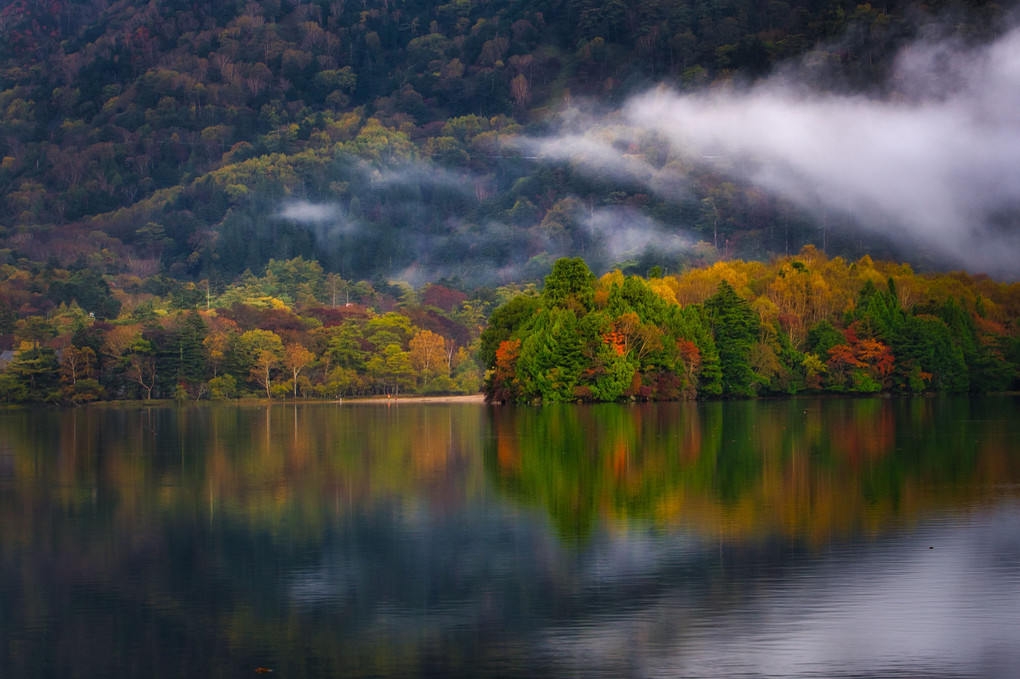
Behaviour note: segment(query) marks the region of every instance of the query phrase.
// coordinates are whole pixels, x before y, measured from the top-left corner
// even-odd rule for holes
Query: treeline
[[[260,276],[248,273],[235,284],[220,291],[158,275],[143,279],[125,275],[108,279],[83,266],[72,268],[0,265],[0,392],[0,401],[10,403],[42,402],[72,404],[115,399],[230,399],[243,397],[335,399],[350,395],[478,393],[483,376],[473,354],[489,302],[436,283],[418,290],[385,283],[355,282],[324,274],[319,263],[297,258],[283,261],[272,260]]]
[[[1020,284],[1005,284],[963,274],[917,276],[908,266],[873,262],[868,256],[851,263],[806,248],[798,255],[769,263],[730,261],[672,276],[625,276],[616,270],[597,279],[582,259],[559,259],[540,294],[521,294],[495,310],[481,339],[480,356],[487,366],[486,397],[495,402],[661,400],[702,397],[747,397],[809,393],[958,393],[1008,390],[1020,386]]]
[[[271,260],[259,276],[248,272],[227,287],[179,281],[162,274],[142,278],[126,274],[103,276],[82,261],[68,269],[24,261],[0,265],[0,401],[82,403],[107,399],[333,398],[378,394],[477,393],[483,386],[489,400],[501,402],[564,402],[746,397],[808,393],[951,393],[1001,391],[1020,387],[1020,286],[960,273],[918,275],[907,265],[827,257],[809,246],[796,255],[766,263],[735,260],[667,276],[653,269],[647,278],[612,271],[597,279],[583,259],[558,259],[540,292],[518,286],[462,292],[453,282],[423,286],[347,280],[306,259]]]
[[[531,124],[538,133],[548,112],[587,96],[613,100],[658,81],[685,88],[764,73],[771,65],[841,36],[811,61],[819,79],[861,89],[878,83],[898,45],[918,30],[916,3],[895,1],[873,6],[834,0],[787,0],[674,3],[657,0],[578,0],[355,3],[330,0],[87,2],[17,0],[0,8],[0,183],[2,247],[40,262],[54,256],[66,267],[83,255],[106,272],[147,276],[165,268],[178,278],[231,280],[246,269],[259,270],[271,259],[306,257],[355,280],[427,259],[433,267],[452,266],[469,254],[486,269],[524,267],[536,256],[592,251],[581,218],[601,208],[636,210],[671,228],[690,227],[728,256],[757,257],[770,252],[794,252],[805,243],[851,248],[856,240],[824,243],[814,218],[713,173],[696,173],[685,196],[665,201],[625,180],[581,173],[566,165],[531,164],[498,142]],[[927,11],[953,16],[965,39],[980,39],[1001,30],[1003,7],[979,2],[956,8],[930,2]],[[335,203],[338,216],[317,228],[278,216],[288,198]],[[417,231],[445,247],[418,247],[406,234],[411,215]],[[634,149],[658,169],[673,161],[652,148]]]

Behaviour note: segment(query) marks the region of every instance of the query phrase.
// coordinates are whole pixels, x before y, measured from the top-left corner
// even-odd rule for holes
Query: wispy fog
[[[900,52],[883,97],[824,93],[805,88],[799,67],[786,67],[773,77],[749,87],[726,87],[689,94],[662,87],[631,99],[625,106],[594,121],[573,111],[564,116],[560,133],[522,143],[537,155],[640,183],[653,192],[676,191],[683,183],[684,168],[707,164],[720,173],[754,184],[813,213],[839,213],[906,246],[918,246],[969,269],[1010,276],[1020,273],[1018,208],[1020,204],[1020,30],[1014,29],[992,44],[968,49],[949,39],[920,41]],[[654,168],[633,150],[658,142],[667,146],[670,162]]]
[[[488,180],[468,173],[457,173],[427,162],[380,168],[364,163],[353,164],[349,191],[329,203],[298,200],[287,203],[278,211],[278,217],[292,222],[314,234],[319,247],[331,251],[351,250],[349,259],[361,257],[368,247],[384,266],[388,260],[391,267],[381,273],[387,278],[418,285],[444,278],[458,278],[479,285],[498,285],[545,276],[557,257],[583,255],[596,270],[627,261],[636,261],[649,252],[667,256],[677,256],[689,248],[689,239],[631,207],[590,207],[575,199],[575,210],[563,216],[576,236],[563,238],[539,228],[537,224],[521,225],[490,218],[475,221],[465,214],[479,203],[475,188]],[[383,192],[384,199],[376,201],[400,227],[381,232],[372,220],[358,215],[350,206],[370,192]],[[675,182],[676,174],[654,169],[635,157],[633,167],[645,179],[665,188]],[[461,208],[444,217],[436,218],[436,208],[423,197],[430,191],[455,196]],[[584,252],[574,252],[578,241],[584,242]],[[625,156],[621,166],[631,163]]]
[[[805,84],[822,82],[817,54],[779,67],[773,76],[748,86],[729,85],[686,93],[662,86],[634,97],[612,112],[577,104],[562,113],[548,135],[519,137],[509,142],[521,162],[566,164],[626,194],[649,193],[671,202],[698,201],[692,174],[706,169],[784,199],[833,228],[846,223],[897,244],[907,258],[913,252],[974,271],[1015,278],[1020,272],[1020,32],[1012,29],[992,44],[966,47],[952,38],[921,39],[899,52],[888,80],[874,89],[882,94],[834,94]],[[596,269],[651,257],[678,258],[691,247],[690,224],[659,223],[638,208],[623,202],[609,208],[592,199],[557,195],[542,198],[575,206],[543,221],[546,207],[524,218],[481,205],[498,191],[495,179],[425,161],[381,168],[353,160],[339,194],[325,202],[296,201],[282,207],[278,215],[315,233],[320,247],[351,250],[351,256],[392,263],[388,275],[417,283],[451,275],[486,284],[508,282],[520,276],[542,276],[554,257],[581,255]]]
[[[691,245],[691,240],[680,233],[669,230],[663,225],[636,210],[622,207],[609,207],[595,210],[581,221],[590,238],[604,250],[605,258],[608,262],[619,262],[633,258],[637,258],[650,251],[667,256],[675,256],[688,251]]]
[[[284,206],[279,213],[282,218],[304,224],[319,224],[336,220],[340,213],[339,206],[331,204],[317,204],[306,201],[295,201]]]

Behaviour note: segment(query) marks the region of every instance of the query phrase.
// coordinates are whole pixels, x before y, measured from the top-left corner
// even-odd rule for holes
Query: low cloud
[[[651,147],[660,147],[667,142],[663,137],[655,138],[646,131],[616,122],[613,116],[598,117],[583,115],[573,110],[565,122],[566,133],[547,137],[522,137],[510,140],[508,145],[518,148],[533,159],[569,162],[590,174],[603,176],[623,184],[634,184],[642,186],[665,198],[678,200],[690,196],[689,183],[677,167],[667,164],[657,165],[649,161],[643,151]]]
[[[339,205],[331,203],[313,203],[306,201],[295,201],[285,205],[278,214],[281,218],[303,224],[322,224],[334,221],[341,215],[341,210]]]
[[[1013,277],[1020,272],[1020,32],[1014,28],[992,44],[965,48],[952,39],[920,41],[900,52],[883,97],[832,94],[806,89],[796,67],[747,88],[728,87],[688,95],[663,87],[633,98],[621,109],[579,126],[568,117],[560,134],[524,142],[525,146],[543,156],[637,182],[657,193],[683,185],[686,168],[701,165],[760,187],[815,214],[841,213],[860,226],[911,247],[919,247],[968,269]],[[658,167],[628,152],[646,139],[661,140],[671,161]]]
[[[619,263],[631,258],[636,258],[651,251],[663,256],[676,256],[687,252],[693,244],[691,240],[680,234],[669,230],[656,221],[634,209],[623,207],[608,207],[595,210],[581,219],[583,227],[593,241],[601,246],[610,263]]]
[[[473,186],[478,179],[466,173],[455,172],[429,162],[403,163],[386,169],[372,168],[367,164],[362,163],[362,169],[370,182],[375,188],[408,187],[429,187],[438,188],[469,196],[473,193]]]

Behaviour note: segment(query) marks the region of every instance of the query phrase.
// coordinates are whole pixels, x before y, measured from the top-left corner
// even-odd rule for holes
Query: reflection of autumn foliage
[[[519,472],[521,465],[521,456],[515,437],[506,436],[497,438],[497,457],[501,470],[505,472]]]
[[[834,452],[854,468],[865,462],[872,462],[892,452],[895,448],[896,420],[893,410],[878,403],[870,402],[863,402],[852,412],[840,417],[829,418],[826,424]]]
[[[1005,429],[994,435],[999,445],[974,443],[991,435],[983,424],[963,419],[951,425],[956,443],[946,446],[946,419],[952,412],[931,407],[931,402],[883,399],[768,401],[551,409],[524,409],[504,412],[494,423],[493,453],[500,485],[547,507],[556,525],[569,532],[584,530],[598,513],[623,527],[638,519],[685,526],[702,533],[746,537],[781,533],[822,543],[834,533],[881,527],[882,522],[909,520],[930,504],[933,478],[966,492],[969,454],[983,459],[979,473],[999,479],[1020,477]],[[900,444],[904,436],[911,439],[909,450]],[[1008,417],[995,420],[1000,430]]]

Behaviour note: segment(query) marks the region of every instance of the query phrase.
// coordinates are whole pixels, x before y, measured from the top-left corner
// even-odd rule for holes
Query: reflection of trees
[[[779,532],[820,542],[833,533],[877,528],[888,521],[911,521],[946,492],[966,496],[976,476],[1016,474],[1017,464],[1010,455],[1006,427],[1011,415],[1009,399],[845,399],[551,407],[495,410],[487,464],[496,484],[513,496],[544,507],[562,534],[586,534],[601,515],[623,522],[633,519],[687,525],[702,533],[724,536],[768,535]]]
[[[602,518],[617,528],[636,520],[687,528],[753,552],[777,533],[818,543],[834,532],[871,531],[914,519],[938,503],[970,503],[985,486],[1020,480],[1020,461],[1015,457],[1016,403],[1010,398],[893,400],[809,400],[503,408],[343,404],[9,411],[0,414],[0,626],[19,655],[5,661],[15,676],[97,676],[111,673],[109,655],[130,646],[139,658],[156,658],[168,648],[188,649],[164,664],[124,673],[232,676],[263,664],[294,676],[398,675],[418,659],[448,657],[444,669],[473,666],[478,649],[502,649],[503,636],[584,608],[584,561],[557,558],[558,547],[525,512],[496,510],[483,499],[490,484],[549,513],[562,534],[587,536]],[[676,560],[669,551],[684,540],[655,541],[664,552],[646,564],[649,573]],[[50,668],[17,664],[34,648],[44,648]],[[627,601],[641,595],[621,584],[613,595]],[[25,630],[2,627],[3,621],[26,621]],[[50,620],[60,611],[61,629],[50,634]],[[638,557],[625,548],[627,565]],[[109,620],[96,625],[97,609]]]
[[[426,653],[407,640],[419,638],[416,628],[392,639],[405,648],[381,647],[377,641],[339,637],[338,632],[305,623],[291,607],[285,570],[331,573],[327,548],[351,553],[371,565],[375,549],[404,552],[384,569],[361,568],[368,587],[393,589],[393,599],[403,604],[420,600],[395,580],[412,581],[429,550],[401,537],[405,519],[420,504],[451,512],[480,491],[484,478],[476,451],[484,412],[481,407],[358,406],[317,404],[304,406],[171,408],[104,408],[69,411],[11,411],[0,413],[0,595],[6,620],[38,623],[25,630],[4,629],[24,660],[0,658],[0,666],[18,669],[12,676],[194,675],[233,676],[239,667],[207,663],[242,658],[242,673],[264,664],[293,674],[346,676],[376,668],[379,675],[395,676],[393,653]],[[113,655],[129,647],[138,658],[154,658],[178,646],[182,657],[165,658],[165,666],[123,668]],[[343,601],[354,625],[369,626],[374,609],[363,597]],[[452,597],[463,584],[463,569],[437,562],[433,570],[450,573],[439,597]],[[301,658],[316,658],[320,673],[295,665]],[[43,653],[50,661],[49,669],[26,664]],[[92,615],[103,610],[101,625]]]

